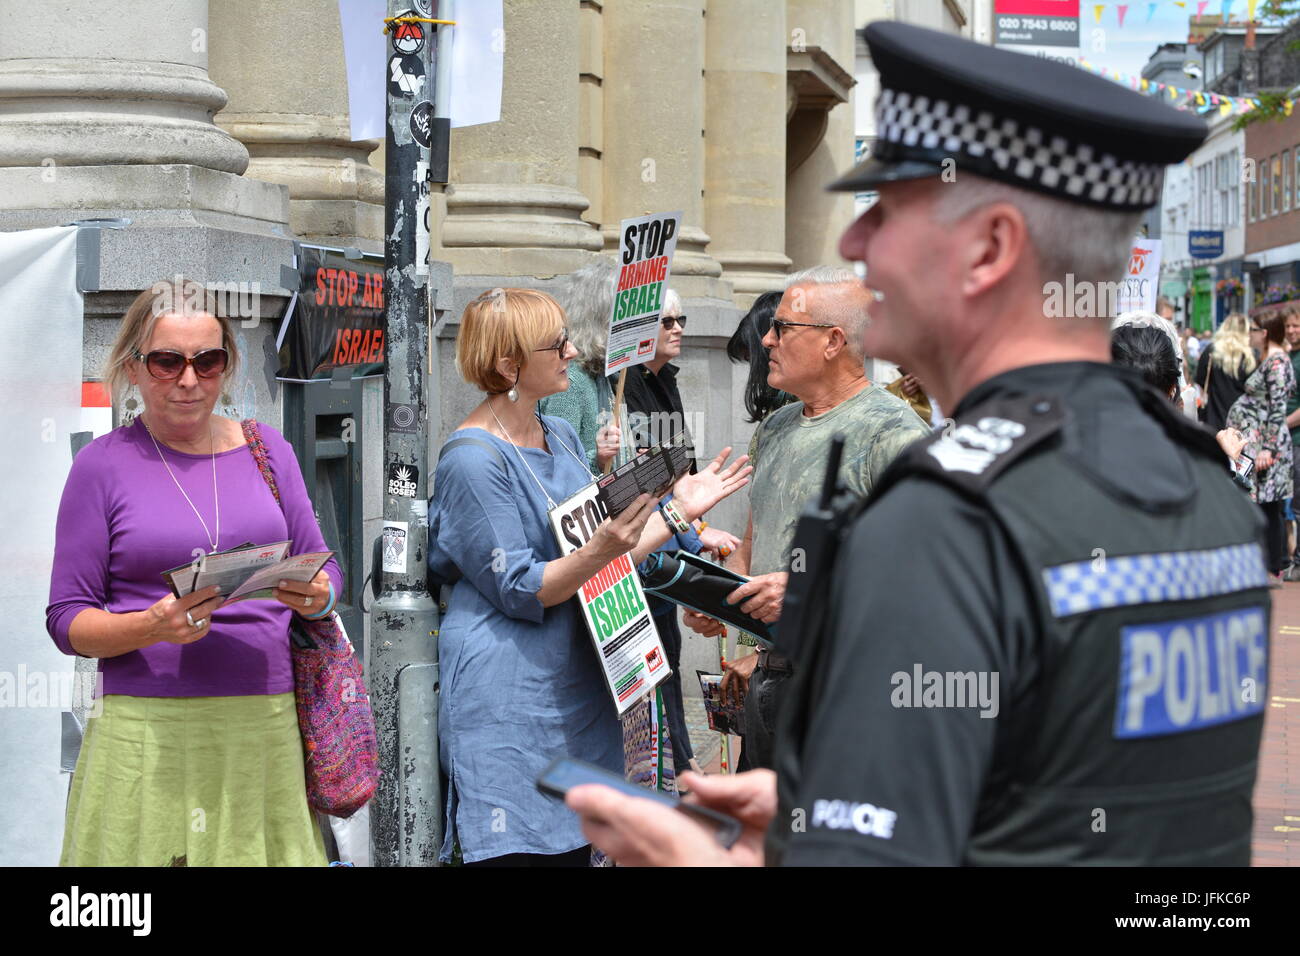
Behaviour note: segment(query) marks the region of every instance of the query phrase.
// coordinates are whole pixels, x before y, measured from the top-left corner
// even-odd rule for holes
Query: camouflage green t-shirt
[[[846,437],[840,480],[852,491],[865,497],[888,466],[908,444],[929,434],[929,430],[907,403],[872,383],[858,394],[818,416],[803,416],[804,404],[796,401],[775,411],[760,425],[755,437],[754,468],[750,489],[753,536],[750,566],[751,576],[779,571],[787,568],[796,523],[807,501],[820,493],[831,441],[837,433]]]

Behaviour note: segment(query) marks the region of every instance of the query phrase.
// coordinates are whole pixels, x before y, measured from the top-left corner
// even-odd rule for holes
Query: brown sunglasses
[[[144,364],[152,377],[164,381],[175,380],[181,376],[187,366],[193,366],[196,376],[203,378],[212,378],[224,373],[228,365],[229,355],[225,348],[203,349],[192,357],[186,357],[182,353],[172,350],[154,350],[146,355],[137,351],[133,357]]]

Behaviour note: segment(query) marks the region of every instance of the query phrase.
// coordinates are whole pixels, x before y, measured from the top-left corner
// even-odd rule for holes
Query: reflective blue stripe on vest
[[[1109,608],[1203,598],[1268,586],[1268,576],[1261,545],[1250,543],[1198,551],[1170,552],[1109,557],[1100,552],[1092,559],[1045,568],[1042,573],[1054,616],[1061,617]]]
[[[1120,738],[1144,738],[1191,731],[1263,713],[1267,674],[1266,612],[1259,606],[1198,617],[1126,627],[1121,630],[1120,668],[1113,736]]]

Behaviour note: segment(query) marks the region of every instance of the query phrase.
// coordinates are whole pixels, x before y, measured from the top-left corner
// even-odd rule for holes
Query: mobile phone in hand
[[[593,783],[608,786],[625,795],[650,800],[685,813],[711,831],[719,844],[729,850],[740,837],[743,827],[739,820],[710,809],[686,803],[677,797],[630,783],[621,776],[589,763],[568,757],[554,759],[536,780],[537,788],[543,793],[563,800],[569,789],[580,785]]]

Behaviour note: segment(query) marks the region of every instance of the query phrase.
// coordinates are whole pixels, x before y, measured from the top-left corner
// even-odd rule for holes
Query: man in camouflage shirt
[[[846,440],[840,476],[847,488],[865,497],[888,466],[907,445],[930,432],[907,403],[867,380],[859,344],[870,294],[849,269],[821,266],[791,275],[771,328],[762,341],[770,356],[769,385],[792,394],[797,400],[768,415],[757,431],[750,449],[754,471],[750,487],[750,518],[744,541],[726,562],[728,567],[752,578],[728,597],[744,611],[769,623],[779,621],[788,574],[801,572],[803,556],[790,554],[796,524],[805,504],[819,492],[832,439],[841,434]],[[745,706],[745,740],[739,770],[772,766],[775,718],[786,682],[794,671],[790,659],[762,648],[728,666],[722,691],[728,698],[749,688]],[[719,633],[723,626],[709,618],[686,611],[686,624],[706,636]]]

